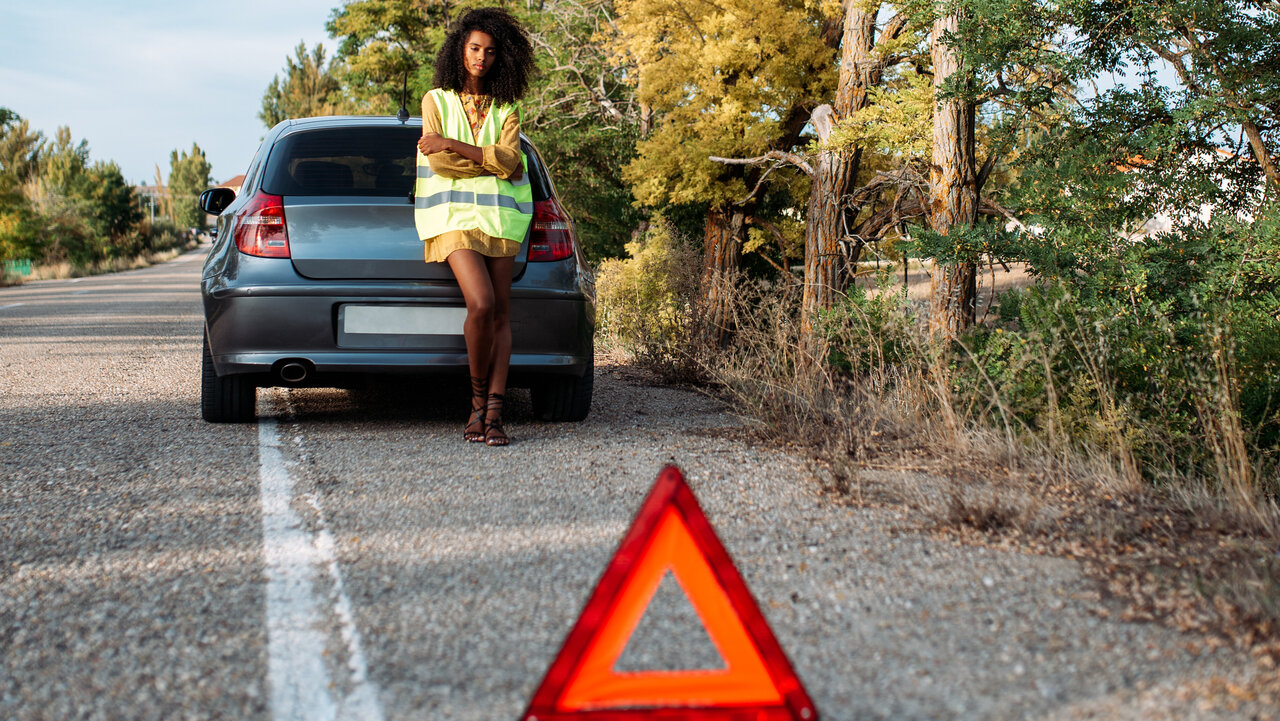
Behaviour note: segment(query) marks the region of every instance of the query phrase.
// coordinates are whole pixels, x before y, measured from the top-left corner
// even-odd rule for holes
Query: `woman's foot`
[[[485,394],[488,384],[488,380],[484,378],[471,377],[472,397],[471,414],[463,432],[464,440],[471,442],[486,442],[486,428],[485,417],[486,411]]]
[[[510,440],[504,430],[501,419],[501,414],[504,398],[503,394],[489,393],[484,420],[485,427],[484,442],[490,446],[505,446],[509,444]]]

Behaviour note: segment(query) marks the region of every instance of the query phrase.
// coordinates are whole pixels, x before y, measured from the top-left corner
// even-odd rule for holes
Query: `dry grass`
[[[186,246],[162,251],[147,252],[135,257],[110,259],[83,266],[74,265],[68,262],[37,265],[33,266],[31,274],[26,276],[7,274],[0,281],[0,285],[8,286],[17,285],[30,281],[77,278],[138,269],[147,267],[168,261],[195,247],[195,242]]]
[[[1034,434],[1019,426],[992,384],[986,410],[956,407],[952,372],[920,328],[908,329],[909,354],[926,362],[888,364],[874,342],[842,353],[863,355],[851,361],[858,373],[836,373],[826,361],[831,348],[807,343],[801,334],[791,290],[743,293],[734,344],[700,359],[702,371],[719,385],[731,404],[756,423],[762,438],[804,448],[834,497],[853,504],[894,504],[915,509],[922,529],[953,534],[977,543],[1005,545],[1082,559],[1107,592],[1126,603],[1125,618],[1155,620],[1224,638],[1253,648],[1263,663],[1280,662],[1280,514],[1258,481],[1263,469],[1249,464],[1238,425],[1231,427],[1230,399],[1207,398],[1220,410],[1208,415],[1222,440],[1216,452],[1222,480],[1171,479],[1158,487],[1141,480],[1117,435],[1101,433],[1101,448],[1052,430]],[[1107,403],[1116,434],[1126,427],[1119,405]],[[1105,395],[1109,384],[1099,367],[1096,391]],[[873,331],[873,319],[853,317],[850,321]]]
[[[645,297],[644,272],[633,275],[613,303],[640,320],[624,343],[628,357],[671,381],[708,380],[742,415],[755,421],[758,438],[802,449],[834,499],[852,504],[909,506],[921,530],[954,535],[973,543],[992,544],[1081,559],[1110,597],[1124,600],[1126,618],[1155,620],[1252,647],[1262,663],[1280,663],[1280,512],[1267,498],[1277,496],[1276,470],[1249,456],[1228,381],[1227,353],[1205,378],[1200,414],[1218,472],[1212,480],[1168,470],[1155,483],[1143,478],[1130,446],[1131,434],[1143,434],[1117,399],[1105,359],[1085,328],[1065,329],[1060,339],[1084,362],[1098,410],[1082,436],[1079,419],[1067,417],[1052,371],[1054,349],[1042,347],[1021,363],[1044,372],[1045,411],[1037,429],[1027,428],[973,355],[967,356],[972,371],[962,379],[954,365],[967,357],[948,354],[895,306],[923,307],[928,294],[928,268],[918,266],[869,293],[871,303],[854,304],[826,330],[838,347],[813,341],[801,333],[796,285],[772,288],[736,283],[733,341],[726,348],[703,342],[694,270],[678,244],[654,265],[681,278],[662,298],[675,298],[680,333],[675,337],[648,319],[669,317],[632,301]],[[1021,267],[984,272],[978,318],[991,318],[990,302],[995,293],[1032,282]],[[980,392],[959,392],[976,377]],[[1170,447],[1165,455],[1176,460],[1179,449]],[[639,255],[630,272],[643,270]],[[843,370],[833,370],[833,350]]]

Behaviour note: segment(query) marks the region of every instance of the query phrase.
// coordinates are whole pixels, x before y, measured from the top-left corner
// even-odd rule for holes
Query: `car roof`
[[[268,133],[276,139],[295,132],[334,128],[377,127],[394,127],[399,126],[420,128],[422,124],[422,116],[412,116],[402,123],[396,116],[352,115],[339,115],[337,116],[318,116],[283,120]],[[526,144],[533,145],[527,136],[522,131],[520,137]]]
[[[313,129],[331,127],[362,127],[395,126],[403,125],[410,126],[419,126],[423,123],[421,116],[412,116],[403,123],[395,116],[351,115],[323,116],[288,119],[281,122],[288,129]]]

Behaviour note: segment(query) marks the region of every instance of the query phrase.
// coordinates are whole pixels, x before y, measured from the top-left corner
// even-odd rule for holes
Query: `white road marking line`
[[[374,686],[367,680],[367,667],[336,562],[333,537],[322,524],[319,533],[309,532],[291,505],[295,495],[294,481],[285,465],[276,419],[259,419],[259,444],[261,499],[263,511],[268,659],[271,715],[275,721],[381,721],[382,715]],[[331,614],[336,618],[345,647],[349,677],[331,682],[327,664],[327,618]],[[327,609],[315,592],[316,582],[326,576],[332,588],[329,597],[331,607]],[[313,497],[307,500],[319,511],[319,504]]]
[[[17,307],[25,305],[25,302],[17,302],[13,303],[4,305],[0,305],[0,310]]]
[[[316,498],[309,494],[307,500],[315,509],[321,521],[315,545],[327,562],[328,573],[332,584],[330,600],[338,620],[340,633],[347,651],[348,669],[353,690],[344,700],[344,706],[340,706],[339,717],[365,720],[380,719],[382,715],[374,687],[367,679],[367,664],[363,655],[361,637],[355,625],[350,599],[346,596],[336,560],[334,536],[323,523],[322,511]],[[347,713],[342,713],[345,705]]]

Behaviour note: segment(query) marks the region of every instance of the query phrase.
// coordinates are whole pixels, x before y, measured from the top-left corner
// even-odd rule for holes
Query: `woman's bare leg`
[[[469,372],[471,377],[472,395],[471,406],[473,413],[464,430],[466,440],[483,441],[485,432],[483,417],[486,406],[486,393],[490,384],[491,368],[493,362],[495,297],[493,285],[489,277],[489,271],[483,256],[473,250],[456,250],[446,258],[460,286],[468,312],[464,325],[464,337],[468,353]]]
[[[514,257],[485,257],[494,300],[493,323],[493,339],[490,358],[489,393],[505,394],[511,355],[512,341],[510,322],[510,298],[514,261]]]
[[[509,315],[511,278],[513,273],[514,258],[486,258],[495,299],[493,342],[491,353],[490,382],[485,415],[485,443],[491,446],[505,446],[510,442],[503,427],[501,417],[509,368],[512,342]]]

